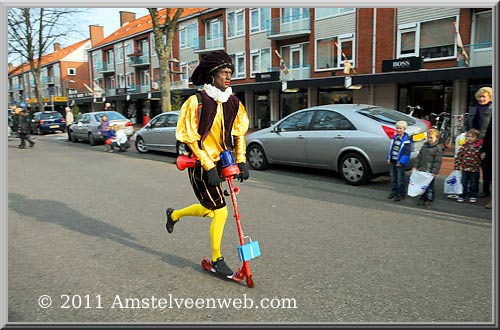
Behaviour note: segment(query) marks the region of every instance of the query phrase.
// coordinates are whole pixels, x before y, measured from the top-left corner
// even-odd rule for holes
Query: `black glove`
[[[247,163],[239,163],[237,164],[240,171],[239,175],[238,173],[238,178],[240,182],[244,182],[243,181],[248,179],[249,177],[249,170],[246,164]]]
[[[212,186],[216,186],[220,185],[223,181],[219,176],[219,175],[215,166],[214,168],[213,168],[207,172],[207,183]]]

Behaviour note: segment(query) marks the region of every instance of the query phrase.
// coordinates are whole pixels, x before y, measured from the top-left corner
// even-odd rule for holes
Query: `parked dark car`
[[[66,128],[65,120],[60,112],[54,111],[46,111],[44,112],[36,112],[32,115],[31,122],[31,132],[41,135],[50,132],[60,131],[64,133]]]

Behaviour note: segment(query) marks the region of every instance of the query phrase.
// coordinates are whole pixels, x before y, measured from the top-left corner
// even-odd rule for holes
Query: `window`
[[[183,62],[179,64],[180,68],[180,70],[182,73],[180,79],[190,81],[190,78],[193,71],[197,66],[198,65],[198,61],[192,61],[190,62]]]
[[[116,57],[117,63],[123,63],[123,47],[124,46],[120,45],[117,50]]]
[[[353,33],[330,38],[320,39],[316,41],[316,58],[315,69],[318,71],[333,69],[343,68],[346,60],[353,66],[355,57],[354,50],[354,37]]]
[[[271,15],[270,12],[270,8],[251,8],[250,11],[250,29],[251,33],[262,32],[267,31],[268,27],[268,19],[269,21]]]
[[[290,131],[307,130],[309,127],[312,118],[314,113],[313,111],[306,111],[294,115],[285,120],[280,124],[279,128],[284,131]]]
[[[455,31],[454,22],[458,19],[455,17],[451,17],[443,19],[402,25],[398,27],[398,57],[421,56],[428,60],[435,59],[452,58],[456,56]]]
[[[108,52],[107,50],[106,57],[106,63],[109,65],[113,65],[114,63],[114,54],[113,50],[109,50]]]
[[[281,11],[281,22],[283,23],[287,23],[300,20],[307,19],[309,18],[309,8],[282,8]]]
[[[355,12],[355,8],[316,8],[315,11],[315,18],[316,20],[324,18],[329,17],[337,16],[342,14]]]
[[[334,111],[328,111],[319,111],[316,115],[312,125],[312,130],[353,130],[355,129],[352,123],[346,118],[342,115]]]
[[[218,39],[222,37],[222,22],[220,18],[216,19],[214,19],[207,22],[206,31],[207,36],[207,40]]]
[[[179,32],[180,48],[181,49],[191,48],[197,46],[196,40],[198,39],[198,25],[196,22],[190,24],[184,25],[179,28]]]
[[[250,73],[250,77],[255,77],[256,73],[267,72],[272,71],[271,66],[271,55],[270,57],[271,49],[267,48],[263,49],[251,51],[251,57],[250,66],[251,64]]]
[[[245,35],[245,16],[244,9],[239,9],[232,11],[227,11],[226,16],[227,33],[227,37],[230,38]]]
[[[232,60],[235,70],[232,75],[233,79],[238,79],[245,78],[246,76],[245,58],[245,54],[246,53],[242,52],[241,53],[231,54],[230,56]]]
[[[123,87],[126,87],[132,90],[135,90],[136,88],[135,77],[135,73],[131,72],[130,72],[126,74],[126,82],[124,80],[124,83]],[[123,74],[122,77],[123,79]],[[126,83],[126,86],[125,84]]]
[[[70,75],[76,75],[76,69],[74,68],[68,68],[67,70],[67,74]]]
[[[93,53],[92,56],[92,61],[94,70],[96,70],[98,66],[98,64],[97,53]]]
[[[476,15],[476,22],[474,36],[474,50],[485,49],[492,49],[492,14],[491,10],[486,12],[481,12]]]

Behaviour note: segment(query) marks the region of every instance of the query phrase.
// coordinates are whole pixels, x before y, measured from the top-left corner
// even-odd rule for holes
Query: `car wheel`
[[[70,130],[70,139],[72,143],[76,143],[78,141],[73,131],[72,133]]]
[[[363,184],[365,182],[370,179],[371,171],[368,163],[364,157],[357,153],[346,153],[341,159],[339,169],[342,178],[346,183],[354,186]]]
[[[263,170],[267,168],[268,166],[268,162],[264,151],[261,146],[260,146],[256,144],[251,144],[247,149],[247,158],[249,163],[253,169],[258,170]]]
[[[89,142],[91,146],[95,146],[96,145],[96,141],[92,133],[89,133]]]
[[[146,153],[149,151],[147,146],[145,142],[142,137],[138,136],[137,136],[135,141],[135,145],[136,149],[139,153]]]

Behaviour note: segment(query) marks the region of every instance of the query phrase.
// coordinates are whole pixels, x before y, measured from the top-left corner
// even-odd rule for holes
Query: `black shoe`
[[[390,193],[387,198],[388,199],[393,199],[396,195],[397,194],[391,193]]]
[[[401,201],[404,197],[400,196],[396,196],[394,199],[394,203],[395,202]]]
[[[490,196],[490,192],[483,192],[477,195],[479,196],[476,197],[480,198],[490,197],[488,196]]]
[[[16,148],[21,149],[25,149],[25,147],[23,146],[19,146]]]
[[[166,229],[168,233],[172,233],[174,229],[175,221],[173,221],[172,216],[174,209],[171,208],[167,208],[166,211]]]
[[[214,263],[212,260],[212,268],[215,269],[216,273],[227,277],[231,277],[233,274],[232,270],[229,268],[225,262],[223,257],[219,257]]]
[[[29,148],[33,148],[35,144],[35,142],[33,142],[30,146],[29,144]]]

